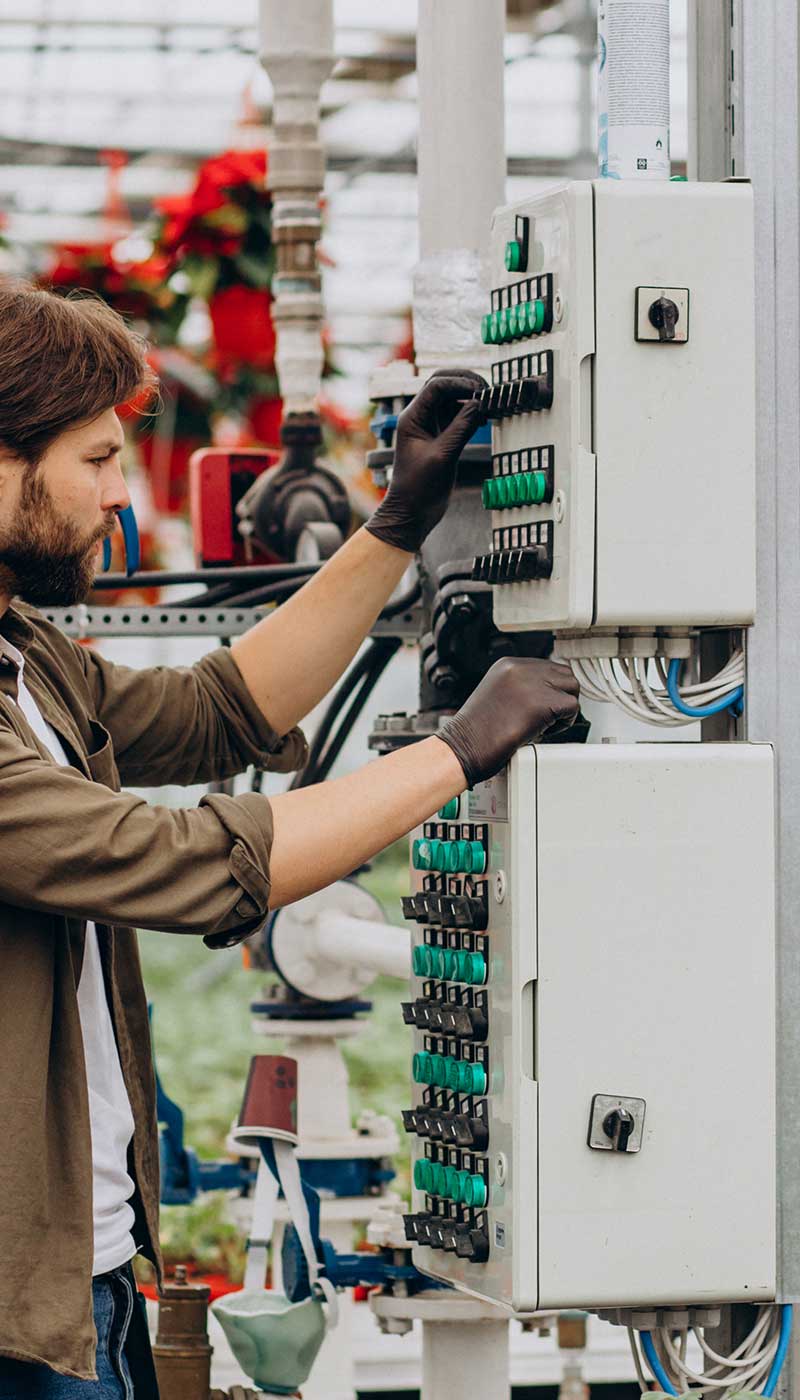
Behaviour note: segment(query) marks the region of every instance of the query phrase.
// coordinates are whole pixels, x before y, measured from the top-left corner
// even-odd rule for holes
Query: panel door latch
[[[632,1154],[640,1151],[642,1145],[646,1103],[643,1099],[611,1095],[595,1094],[592,1100],[587,1144],[592,1149]]]

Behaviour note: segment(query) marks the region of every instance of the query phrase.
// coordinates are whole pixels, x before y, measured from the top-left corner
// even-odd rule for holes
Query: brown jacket
[[[93,1241],[90,1123],[77,998],[87,919],[95,919],[123,1072],[136,1126],[128,1167],[135,1181],[136,1242],[158,1268],[158,1152],[153,1071],[146,1005],[134,927],[213,936],[216,945],[237,941],[258,929],[267,912],[272,824],[269,802],[261,795],[207,795],[196,809],[169,810],[120,791],[120,781],[136,786],[221,780],[253,764],[286,772],[304,761],[304,742],[298,730],[281,740],[262,718],[228,650],[216,651],[191,668],[135,670],[112,664],[70,641],[31,609],[20,607],[0,617],[0,633],[25,655],[25,680],[44,717],[56,731],[74,767],[60,768],[35,737],[15,703],[17,670],[9,660],[0,665],[0,1354],[45,1363],[65,1375],[94,1379],[95,1338],[91,1300]]]

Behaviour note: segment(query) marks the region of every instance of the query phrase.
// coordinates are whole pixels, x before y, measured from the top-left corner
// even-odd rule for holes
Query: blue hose
[[[782,1304],[781,1309],[781,1321],[778,1346],[766,1384],[762,1393],[765,1397],[771,1397],[774,1393],[777,1382],[788,1351],[792,1325],[792,1304]]]
[[[139,569],[141,562],[141,551],[139,533],[133,507],[129,505],[121,510],[117,515],[122,528],[126,558],[126,572],[129,577]],[[107,536],[103,541],[103,571],[108,571],[111,564],[112,554],[111,541]]]
[[[642,1348],[649,1366],[660,1386],[663,1391],[672,1396],[677,1396],[679,1392],[674,1388],[667,1377],[656,1352],[650,1331],[642,1331],[640,1335]]]
[[[730,708],[736,713],[742,713],[734,708],[743,700],[744,692],[744,686],[738,686],[727,695],[710,705],[698,707],[690,707],[681,698],[678,687],[678,678],[680,667],[680,659],[674,659],[670,662],[667,681],[667,688],[670,699],[675,708],[684,715],[698,719],[708,717]]]
[[[772,1398],[788,1351],[792,1325],[792,1305],[784,1304],[781,1308],[781,1320],[778,1346],[762,1395]],[[640,1335],[642,1348],[650,1369],[664,1392],[674,1397],[678,1394],[668,1379],[656,1352],[650,1332],[642,1331]]]

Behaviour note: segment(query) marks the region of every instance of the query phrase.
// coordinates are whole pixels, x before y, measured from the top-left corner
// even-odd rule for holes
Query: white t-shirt
[[[134,1130],[134,1121],[122,1073],[103,976],[96,925],[90,921],[86,925],[85,949],[78,991],[78,1002],[87,1077],[92,1147],[94,1243],[93,1276],[121,1266],[137,1252],[131,1231],[135,1217],[129,1201],[136,1187],[127,1170],[127,1154]],[[18,668],[18,705],[36,735],[60,765],[69,766],[69,760],[57,735],[43,717],[24,682],[24,660],[20,652],[0,636],[0,653],[5,652]]]

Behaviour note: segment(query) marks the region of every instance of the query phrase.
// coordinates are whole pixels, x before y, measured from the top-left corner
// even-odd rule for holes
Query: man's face
[[[113,532],[117,513],[131,502],[119,464],[124,434],[113,407],[91,422],[66,430],[53,442],[34,469],[10,457],[0,457],[0,595],[17,596],[34,605],[70,606],[83,600],[89,592],[102,558],[102,540]]]

